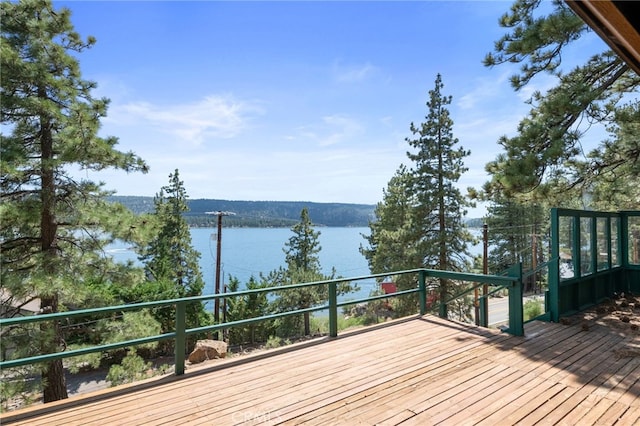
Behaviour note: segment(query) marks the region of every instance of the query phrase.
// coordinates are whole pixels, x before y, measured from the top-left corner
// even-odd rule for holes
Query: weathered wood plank
[[[346,425],[515,424],[637,424],[640,413],[640,359],[636,357],[616,357],[614,351],[627,345],[637,345],[637,337],[608,332],[602,327],[593,327],[587,332],[576,326],[536,322],[526,325],[526,337],[518,337],[427,316],[358,332],[347,333],[336,339],[324,339],[318,345],[306,344],[248,356],[241,360],[218,360],[213,367],[189,368],[182,378],[169,377],[149,380],[142,384],[114,388],[75,399],[0,415],[1,424],[48,425],[56,424],[75,425],[225,425],[229,424]]]

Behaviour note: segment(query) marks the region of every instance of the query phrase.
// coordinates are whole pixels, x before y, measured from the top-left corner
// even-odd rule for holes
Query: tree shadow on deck
[[[615,389],[616,393],[629,393],[640,398],[640,333],[636,324],[640,323],[640,310],[635,310],[635,318],[629,318],[614,309],[604,309],[600,306],[576,314],[570,317],[562,318],[560,323],[534,321],[525,325],[525,336],[511,336],[494,329],[487,329],[473,325],[444,320],[436,317],[425,316],[419,320],[435,325],[452,329],[468,337],[456,336],[457,341],[472,339],[479,335],[483,340],[483,344],[490,345],[507,353],[515,352],[528,363],[533,362],[532,366],[504,365],[519,368],[529,368],[544,374],[545,380],[569,383],[573,386],[591,386],[599,389],[599,393],[604,394]]]

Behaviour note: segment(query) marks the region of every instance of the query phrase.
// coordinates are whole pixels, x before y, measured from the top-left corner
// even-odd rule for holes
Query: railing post
[[[329,331],[330,337],[334,338],[337,337],[338,331],[338,326],[337,303],[337,282],[331,282],[328,289],[329,291]]]
[[[176,375],[183,375],[185,368],[186,336],[186,303],[181,301],[176,303],[176,309],[175,330],[176,334],[175,345],[175,366],[174,370]]]
[[[560,265],[560,254],[559,250],[560,238],[560,221],[559,210],[556,208],[551,208],[551,215],[550,228],[551,238],[550,246],[551,252],[551,260],[553,263],[549,265],[548,272],[549,283],[548,284],[548,306],[545,307],[550,314],[550,320],[553,322],[559,322],[559,287],[560,275],[559,271]]]
[[[420,315],[423,316],[426,314],[427,307],[426,304],[427,293],[426,292],[426,280],[425,276],[427,271],[421,270],[419,274],[419,285],[420,311]]]
[[[442,318],[448,318],[448,313],[447,309],[446,300],[443,300],[442,297],[442,292],[439,291],[440,296],[439,311],[439,317]]]
[[[523,336],[524,334],[523,306],[522,273],[522,263],[517,264],[512,266],[509,271],[509,276],[516,278],[518,279],[513,282],[509,288],[509,333],[518,336]]]
[[[482,327],[488,328],[488,306],[487,299],[488,301],[488,296],[483,294],[480,298],[479,309],[479,325]]]

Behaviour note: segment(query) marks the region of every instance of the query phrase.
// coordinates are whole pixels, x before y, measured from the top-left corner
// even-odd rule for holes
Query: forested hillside
[[[189,212],[185,214],[187,222],[192,226],[206,227],[216,225],[217,217],[205,213],[218,211],[234,213],[224,217],[225,226],[252,227],[289,227],[299,221],[301,210],[306,207],[312,222],[318,226],[347,227],[355,227],[368,226],[369,222],[373,217],[374,205],[338,203],[320,203],[293,201],[289,202],[281,201],[239,201],[204,199],[187,200]],[[109,200],[121,203],[137,214],[153,212],[153,197],[133,196],[112,196]]]

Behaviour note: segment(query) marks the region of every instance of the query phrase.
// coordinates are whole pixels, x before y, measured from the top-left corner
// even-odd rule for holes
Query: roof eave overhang
[[[568,6],[612,48],[636,73],[640,75],[640,28],[638,28],[638,18],[633,12],[637,12],[635,2],[625,2],[606,0],[583,1],[575,0],[565,0]]]

